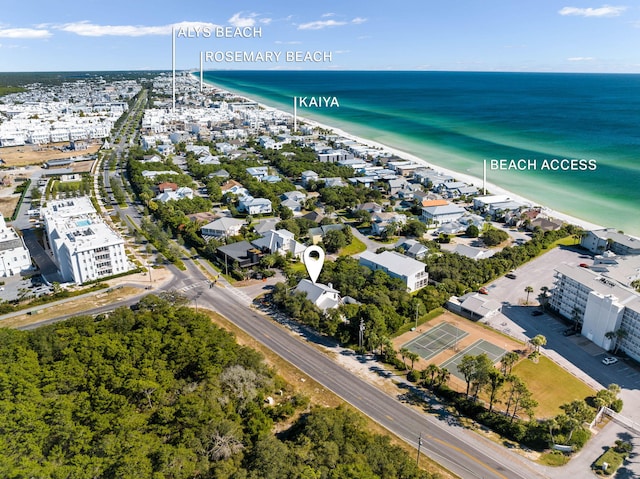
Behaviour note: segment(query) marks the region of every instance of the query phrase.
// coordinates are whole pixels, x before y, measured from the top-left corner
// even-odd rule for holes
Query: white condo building
[[[428,283],[428,274],[425,263],[423,263],[414,259],[393,251],[385,251],[378,254],[369,251],[365,251],[360,255],[359,264],[365,266],[374,271],[378,270],[382,270],[392,277],[401,279],[405,283],[408,292],[413,292],[425,287]]]
[[[31,258],[28,250],[25,245],[22,237],[18,235],[16,231],[12,228],[7,226],[3,217],[0,213],[0,277],[11,276],[31,268]]]
[[[599,346],[607,350],[612,350],[617,347],[635,359],[640,361],[640,294],[630,284],[637,279],[640,268],[640,256],[626,258],[631,263],[624,263],[608,272],[597,272],[589,269],[563,264],[556,268],[556,281],[550,301],[551,307],[567,318],[581,322],[581,334]],[[614,337],[608,338],[606,333],[624,330],[624,335],[619,340]],[[623,278],[620,273],[634,273]]]
[[[127,258],[124,246],[124,241],[118,234],[105,224],[97,213],[88,197],[53,201],[49,202],[42,212],[47,239],[62,277],[64,281],[81,283],[123,273],[133,268]]]

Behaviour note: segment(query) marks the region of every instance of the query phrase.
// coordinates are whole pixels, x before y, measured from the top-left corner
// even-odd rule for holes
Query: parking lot
[[[543,348],[546,355],[591,386],[598,389],[614,382],[623,388],[621,396],[625,403],[623,415],[640,424],[640,370],[633,362],[621,360],[615,364],[605,366],[601,360],[612,355],[580,335],[564,336],[563,332],[569,327],[569,323],[544,314],[536,316],[532,314],[534,310],[540,310],[538,296],[543,286],[552,289],[554,284],[554,268],[561,263],[576,265],[592,262],[581,253],[567,248],[557,248],[515,270],[515,280],[503,277],[488,285],[487,289],[491,298],[502,303],[502,312],[486,321],[488,325],[511,336],[526,341],[539,334],[545,335],[548,344]],[[530,285],[534,290],[529,296],[529,302],[525,305],[527,294],[524,289]]]

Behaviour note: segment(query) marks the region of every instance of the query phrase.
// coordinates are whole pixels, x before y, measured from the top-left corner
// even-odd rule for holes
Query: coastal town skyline
[[[420,3],[413,0],[402,9],[392,9],[387,2],[349,3],[325,2],[321,5],[288,6],[280,3],[266,5],[249,0],[212,6],[198,1],[188,12],[177,11],[164,1],[154,3],[154,8],[115,0],[106,7],[99,2],[72,2],[63,10],[44,2],[26,1],[6,8],[0,21],[0,70],[7,71],[166,70],[171,68],[172,31],[176,36],[176,69],[199,68],[201,54],[210,53],[203,69],[433,70],[614,73],[640,73],[640,53],[631,46],[640,42],[640,7],[632,5],[573,2],[518,3],[496,0],[480,5],[468,0]]]

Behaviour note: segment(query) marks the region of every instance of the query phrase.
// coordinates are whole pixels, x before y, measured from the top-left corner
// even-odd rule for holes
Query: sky
[[[69,0],[62,2],[23,0],[4,0],[0,15],[0,71],[170,70],[172,66],[172,40],[175,40],[175,65],[178,70],[199,69],[202,56],[204,69],[423,70],[640,73],[640,2],[633,0],[610,4],[579,0],[408,0],[396,2],[375,0],[324,0],[319,2],[246,0],[125,1]],[[251,32],[249,37],[224,38],[216,36],[216,27],[232,27],[224,33]]]

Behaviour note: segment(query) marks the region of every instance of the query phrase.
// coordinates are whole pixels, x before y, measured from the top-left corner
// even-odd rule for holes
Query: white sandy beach
[[[396,148],[372,140],[359,137],[327,124],[297,115],[298,126],[302,123],[332,131],[337,135],[344,137],[370,147],[379,149],[390,154],[425,166],[434,170],[453,177],[460,181],[473,185],[482,191],[483,185],[483,180],[470,175],[458,172],[430,163],[424,159]],[[486,189],[491,195],[504,195],[513,200],[532,206],[539,206],[548,217],[559,219],[564,222],[576,225],[586,230],[602,229],[605,227],[551,209],[507,190],[497,185],[487,182]],[[257,103],[266,110],[279,111],[293,118],[293,114],[259,102]],[[257,101],[245,95],[233,92],[237,96],[253,102]],[[214,89],[226,91],[230,90],[209,84],[205,82],[205,84]]]

